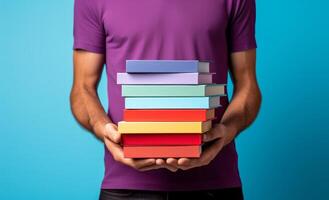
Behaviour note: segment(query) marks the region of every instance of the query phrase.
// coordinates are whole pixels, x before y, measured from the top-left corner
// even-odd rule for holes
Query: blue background
[[[97,199],[103,172],[103,146],[88,133],[81,129],[71,116],[69,105],[69,93],[72,82],[72,29],[73,1],[62,0],[54,1],[0,0],[0,63],[1,67],[0,78],[0,199],[49,199]],[[324,0],[289,0],[264,1],[258,0],[257,5],[257,38],[258,42],[257,75],[263,95],[263,103],[258,117],[254,124],[244,132],[237,140],[239,155],[240,170],[243,181],[246,200],[328,199],[329,179],[329,116],[329,83],[329,50],[329,15],[327,10],[329,2]],[[99,89],[103,102],[106,107],[105,81],[104,76]]]

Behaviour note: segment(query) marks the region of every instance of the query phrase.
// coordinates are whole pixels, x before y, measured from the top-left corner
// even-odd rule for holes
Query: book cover
[[[209,72],[209,62],[204,62],[196,60],[127,60],[126,63],[126,72],[129,73],[169,73],[200,72],[205,73]]]
[[[140,109],[142,110],[136,109],[125,109],[123,115],[123,119],[124,121],[139,122],[163,122],[178,121],[176,122],[183,121],[189,122],[198,121],[207,121],[215,118],[215,110],[213,109],[173,109],[169,110],[163,109]]]
[[[181,96],[185,97],[200,96],[214,96],[225,95],[225,85],[223,84],[211,84],[207,85],[122,85],[122,96],[127,97],[148,97],[169,96],[167,97],[174,96],[178,97]]]
[[[210,129],[212,125],[210,119],[209,121],[203,122],[132,122],[120,121],[118,124],[118,130],[120,133],[127,134],[133,134],[146,133],[150,134],[159,133],[203,133],[209,130],[211,130]]]
[[[214,96],[212,97],[152,97],[126,97],[125,100],[125,108],[128,109],[208,109],[220,107],[220,96]]]
[[[200,157],[201,153],[201,147],[199,146],[130,146],[125,146],[123,147],[124,155],[126,158],[180,158],[184,157],[191,158],[195,158]]]
[[[154,74],[137,74],[121,73],[117,73],[117,84],[208,84],[212,83],[212,74],[206,73],[208,74],[190,73],[176,73]]]
[[[184,133],[186,134],[123,134],[122,137],[122,142],[124,146],[173,146],[177,145],[181,146],[192,145],[201,145],[202,141],[202,135],[200,134],[190,134]]]

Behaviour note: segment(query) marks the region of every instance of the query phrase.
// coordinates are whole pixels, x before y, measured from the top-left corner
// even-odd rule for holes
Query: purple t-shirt
[[[164,0],[75,0],[74,21],[74,49],[80,49],[106,55],[106,66],[108,82],[108,116],[116,123],[121,120],[123,116],[124,102],[121,96],[121,86],[116,84],[116,73],[125,71],[125,61],[129,59],[188,59],[207,60],[211,61],[210,70],[215,73],[214,78],[214,83],[227,83],[227,79],[229,63],[229,53],[256,48],[255,33],[255,0],[178,0],[174,1]],[[180,170],[174,173],[164,169],[141,172],[117,162],[116,162],[105,147],[105,174],[101,188],[126,189],[163,190],[161,191],[215,189],[241,186],[238,168],[237,155],[234,142],[225,147],[209,165],[185,171]],[[225,96],[221,101],[222,107],[215,111],[219,121],[228,105],[228,100]]]

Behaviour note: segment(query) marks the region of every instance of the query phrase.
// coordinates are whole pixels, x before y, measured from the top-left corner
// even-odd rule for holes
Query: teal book
[[[191,73],[196,72],[205,73],[209,73],[209,62],[205,62],[197,60],[127,60],[126,63],[126,72],[129,73]]]
[[[225,84],[210,84],[208,85],[122,85],[122,96],[127,97],[184,97],[205,96],[225,96]]]
[[[125,100],[125,108],[128,109],[209,109],[213,108],[220,107],[220,96],[215,96],[211,97],[155,97],[151,98],[147,97],[126,97]]]

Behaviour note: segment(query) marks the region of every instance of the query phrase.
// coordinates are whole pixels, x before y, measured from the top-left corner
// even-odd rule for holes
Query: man
[[[234,138],[254,121],[260,107],[261,95],[256,79],[255,64],[255,0],[179,0],[174,1],[162,0],[75,0],[74,29],[74,80],[71,96],[71,105],[74,116],[80,124],[98,137],[105,145],[105,174],[99,199],[243,199],[240,177],[238,171]],[[186,59],[207,60],[211,61],[210,71],[215,72],[214,79],[215,83],[226,83],[229,71],[234,85],[233,97],[230,103],[225,96],[221,102],[222,107],[216,110],[217,119],[214,123],[212,130],[204,134],[203,141],[209,143],[199,159],[178,158],[158,159],[136,159],[124,158],[116,123],[122,119],[124,104],[121,94],[120,86],[116,84],[116,73],[125,71],[125,61],[131,59],[174,59]],[[97,86],[100,78],[104,63],[106,64],[109,106],[106,114],[100,103],[97,92]]]

